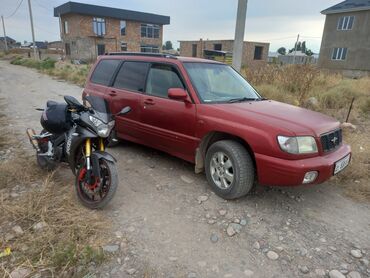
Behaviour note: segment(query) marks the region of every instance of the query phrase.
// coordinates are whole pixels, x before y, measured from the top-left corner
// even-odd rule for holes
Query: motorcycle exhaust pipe
[[[32,145],[36,150],[38,153],[40,150],[38,145],[38,141],[35,139],[36,133],[34,129],[28,128],[26,132],[29,138],[30,142]]]

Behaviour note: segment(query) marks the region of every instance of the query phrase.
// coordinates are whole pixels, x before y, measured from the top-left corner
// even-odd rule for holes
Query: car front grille
[[[338,148],[342,143],[342,131],[341,129],[337,129],[337,130],[321,135],[321,141],[322,147],[324,152],[329,152]]]

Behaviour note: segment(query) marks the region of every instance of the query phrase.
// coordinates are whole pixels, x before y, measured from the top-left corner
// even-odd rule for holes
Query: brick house
[[[6,42],[8,49],[16,47],[16,41],[13,39],[7,36],[6,37]],[[5,45],[5,39],[4,37],[0,37],[0,50],[5,50],[6,46]]]
[[[60,25],[61,38],[66,56],[72,59],[93,60],[99,55],[109,52],[129,51],[132,52],[159,52],[162,46],[163,36],[163,25],[170,24],[170,17],[165,16],[100,6],[72,2],[68,2],[60,6],[54,8],[54,16],[59,17]]]
[[[370,0],[346,0],[321,12],[322,14],[326,15],[326,19],[325,24],[320,53],[319,63],[318,64],[320,68],[327,69],[335,72],[339,72],[349,77],[358,77],[370,75]]]
[[[205,51],[210,50],[232,53],[233,50],[234,40],[203,40],[201,39],[197,41],[180,41],[180,55],[183,56],[204,58],[208,55],[205,55]],[[243,57],[242,66],[256,68],[267,64],[268,61],[269,43],[257,42],[253,42],[245,41],[243,48]]]

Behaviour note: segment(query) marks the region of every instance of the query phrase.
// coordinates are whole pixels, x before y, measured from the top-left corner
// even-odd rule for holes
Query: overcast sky
[[[90,1],[76,0],[76,2],[80,2],[113,7],[167,15],[171,17],[171,24],[164,27],[164,41],[171,40],[177,48],[179,40],[218,39],[233,39],[236,16],[237,0],[138,0],[94,0]],[[295,42],[297,34],[301,34],[302,40],[307,40],[307,46],[315,52],[319,52],[325,17],[320,11],[340,2],[340,0],[314,0],[308,1],[286,0],[249,0],[246,25],[245,40],[267,42],[271,42],[270,51],[275,51],[281,46],[292,48]],[[36,39],[42,41],[52,41],[60,39],[59,32],[58,19],[53,16],[53,8],[66,2],[66,0],[31,0],[33,9]],[[27,0],[24,0],[16,14],[8,18],[15,10],[20,0],[0,0],[0,14],[4,15],[7,35],[19,41],[31,41],[31,36]]]

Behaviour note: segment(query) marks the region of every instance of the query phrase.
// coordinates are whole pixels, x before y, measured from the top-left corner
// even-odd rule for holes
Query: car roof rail
[[[136,56],[153,57],[166,58],[177,59],[177,56],[167,53],[152,53],[134,52],[107,52],[109,53],[105,53],[105,55],[118,56]]]

